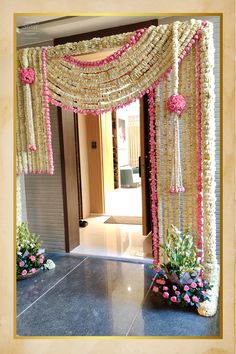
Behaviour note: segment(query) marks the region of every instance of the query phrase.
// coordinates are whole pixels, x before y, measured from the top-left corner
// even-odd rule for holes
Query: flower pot
[[[180,286],[182,285],[179,278],[175,272],[171,273],[168,273],[166,274],[168,278],[168,279],[172,284],[176,284]]]
[[[195,272],[190,274],[189,272],[186,272],[182,274],[179,276],[174,272],[172,273],[168,273],[166,274],[168,278],[171,283],[176,284],[180,286],[188,285],[192,283],[196,277],[200,276],[199,275],[199,272]]]

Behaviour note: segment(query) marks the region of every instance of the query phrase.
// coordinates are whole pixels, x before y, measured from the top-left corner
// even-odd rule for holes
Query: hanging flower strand
[[[34,83],[35,79],[35,72],[33,68],[29,67],[29,63],[28,50],[29,49],[25,48],[22,53],[22,66],[23,66],[19,71],[19,78],[22,84],[23,94],[25,105],[24,104],[25,115],[25,119],[27,139],[27,144],[26,148],[28,152],[34,152],[37,150],[35,138],[35,131],[33,115],[32,104],[32,93],[30,85]]]
[[[53,153],[52,146],[52,136],[51,129],[50,114],[48,89],[47,78],[47,64],[46,60],[47,56],[47,47],[43,47],[42,52],[42,59],[43,75],[44,95],[44,107],[46,119],[46,134],[47,140],[48,160],[48,166],[49,174],[53,175],[54,173]]]
[[[158,207],[157,184],[157,175],[156,152],[156,127],[155,118],[156,120],[155,111],[155,89],[148,92],[148,101],[149,123],[149,147],[150,169],[150,179],[149,177],[151,192],[151,207],[152,229],[153,234],[152,241],[152,249],[154,258],[153,262],[155,270],[157,268],[159,260],[159,232]]]
[[[185,98],[181,95],[178,94],[179,77],[178,76],[178,65],[182,58],[178,58],[178,46],[179,48],[178,39],[178,22],[174,22],[172,29],[172,42],[173,64],[173,79],[172,90],[173,94],[169,97],[166,104],[174,122],[174,128],[173,126],[174,133],[173,154],[172,161],[171,184],[169,189],[170,193],[175,193],[184,192],[185,190],[182,179],[182,173],[180,151],[179,123],[179,118],[184,109],[186,105]]]

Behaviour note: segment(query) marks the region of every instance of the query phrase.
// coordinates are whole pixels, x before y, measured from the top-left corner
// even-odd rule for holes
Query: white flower
[[[49,270],[54,269],[56,265],[55,264],[51,259],[48,259],[46,263],[44,265],[45,268]]]
[[[37,256],[38,255],[45,253],[45,249],[43,248],[39,248],[37,252]]]

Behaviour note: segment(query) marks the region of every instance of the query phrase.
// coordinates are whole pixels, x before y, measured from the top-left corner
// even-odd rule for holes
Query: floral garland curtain
[[[215,162],[214,119],[213,30],[211,23],[195,19],[184,22],[175,22],[169,25],[154,26],[129,33],[51,47],[22,49],[18,51],[17,62],[17,174],[37,173],[53,174],[53,156],[51,140],[50,115],[50,104],[78,113],[96,115],[121,108],[146,94],[149,96],[149,108],[150,176],[154,263],[157,264],[161,256],[159,249],[159,242],[164,240],[166,230],[172,223],[181,229],[188,225],[195,236],[195,242],[199,249],[199,257],[205,268],[205,278],[213,284],[217,280],[215,242],[216,237],[215,216],[215,183],[214,178]],[[120,48],[106,59],[91,62],[78,60],[76,56],[116,47]]]

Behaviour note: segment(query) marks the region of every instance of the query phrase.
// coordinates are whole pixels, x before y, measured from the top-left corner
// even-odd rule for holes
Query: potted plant
[[[39,236],[33,233],[30,233],[27,223],[24,222],[17,226],[16,241],[16,265],[17,279],[19,280],[28,278],[37,273],[46,264],[46,260],[44,254],[45,250],[40,247],[41,243],[39,240]]]
[[[194,244],[193,237],[187,228],[182,234],[176,227],[172,225],[170,230],[167,231],[165,245],[161,245],[166,257],[167,261],[168,262],[159,264],[153,282],[152,291],[156,294],[160,294],[165,301],[169,304],[175,303],[184,306],[190,306],[195,308],[199,307],[201,303],[209,299],[206,291],[213,287],[208,282],[203,279],[201,274],[204,267],[199,263],[199,259],[197,257],[197,249]]]

